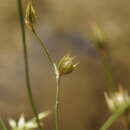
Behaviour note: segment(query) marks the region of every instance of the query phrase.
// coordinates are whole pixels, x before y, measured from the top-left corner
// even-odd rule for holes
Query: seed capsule
[[[31,2],[29,2],[26,9],[25,22],[30,28],[33,28],[34,25],[36,20],[36,15],[35,11]]]
[[[77,68],[78,63],[74,64],[73,60],[74,60],[75,57],[71,57],[68,53],[68,55],[64,56],[60,61],[58,65],[59,74],[61,75],[65,75],[71,73],[74,69],[75,71],[76,66]]]

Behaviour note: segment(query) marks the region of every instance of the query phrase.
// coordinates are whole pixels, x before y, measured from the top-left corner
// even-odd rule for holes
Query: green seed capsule
[[[75,65],[73,61],[74,59],[74,57],[69,56],[71,55],[67,55],[63,57],[60,61],[58,65],[58,68],[60,75],[63,75],[71,73],[76,67],[78,64],[76,63]]]
[[[28,26],[32,28],[35,23],[36,19],[36,14],[31,2],[29,2],[26,9],[25,22]]]

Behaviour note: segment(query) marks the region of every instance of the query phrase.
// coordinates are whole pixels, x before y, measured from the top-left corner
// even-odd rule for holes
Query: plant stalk
[[[31,86],[29,72],[28,57],[27,51],[26,40],[25,29],[24,20],[23,11],[22,4],[21,0],[17,0],[18,4],[19,17],[20,21],[21,29],[22,36],[23,50],[24,57],[25,71],[26,84],[27,88],[28,96],[32,110],[33,111],[36,118],[37,123],[39,130],[42,130],[38,116],[37,107],[36,109],[35,103],[33,97]]]
[[[43,42],[38,34],[35,29],[33,25],[32,30],[32,31],[35,36],[39,41],[39,42],[44,50],[45,53],[50,63],[54,68],[55,71],[55,64],[46,46],[44,42]]]
[[[113,115],[108,118],[108,119],[100,129],[101,130],[108,130],[112,125],[120,116],[124,114],[124,113],[130,106],[130,102],[128,103],[123,106],[118,110],[114,113],[113,114]]]
[[[55,105],[55,130],[59,130],[59,112],[60,98],[60,88],[61,90],[60,83],[60,79],[62,79],[58,76],[56,80],[57,82],[57,86],[56,90],[57,88],[56,93],[56,98],[55,102],[56,100]]]
[[[61,78],[59,74],[58,68],[54,61],[53,61],[52,57],[49,52],[45,44],[41,39],[39,35],[36,31],[33,25],[32,30],[32,31],[34,35],[38,40],[42,47],[46,55],[47,56],[50,63],[54,69],[54,71],[56,79],[56,97],[54,109],[55,117],[55,130],[59,130],[59,111],[60,97],[60,80]]]
[[[117,90],[117,85],[113,76],[112,66],[109,60],[109,58],[108,54],[105,54],[108,52],[105,52],[101,53],[102,58],[102,62],[104,66],[106,75],[106,77],[108,84],[108,88],[109,92],[112,92]]]

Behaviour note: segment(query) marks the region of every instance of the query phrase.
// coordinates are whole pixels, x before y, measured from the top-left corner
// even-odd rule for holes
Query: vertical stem
[[[50,63],[54,69],[56,80],[56,97],[54,109],[55,119],[55,130],[59,130],[59,111],[60,97],[60,81],[61,77],[60,77],[58,69],[52,58],[52,57],[49,52],[47,48],[46,47],[45,43],[43,42],[38,34],[35,29],[33,25],[32,30],[32,31],[35,36],[39,41],[45,53],[48,58]]]
[[[57,84],[56,93],[56,99],[55,102],[56,100],[55,105],[55,130],[59,130],[59,112],[60,98],[60,77],[58,76],[56,80]]]
[[[101,53],[102,58],[102,62],[104,66],[106,75],[106,78],[108,82],[108,87],[110,92],[113,91],[115,91],[117,89],[117,85],[113,77],[112,66],[109,60],[109,58],[108,54],[105,53],[107,52],[102,52],[104,53]],[[107,50],[106,49],[106,51],[107,51]]]
[[[47,56],[49,60],[49,61],[54,68],[55,69],[54,61],[53,60],[47,48],[46,47],[45,43],[42,41],[40,37],[36,31],[34,27],[33,26],[32,31],[33,33],[39,41],[39,42],[44,50],[46,55],[47,55]]]
[[[22,4],[21,0],[17,0],[18,4],[19,16],[21,27],[22,38],[23,46],[24,61],[25,63],[25,74],[27,89],[29,99],[31,106],[32,109],[35,115],[39,130],[41,130],[41,128],[40,121],[39,121],[37,109],[35,105],[32,93],[30,81],[29,72],[28,57],[27,53],[26,38],[25,32],[24,21],[23,13]]]
[[[114,113],[113,114],[113,115],[108,118],[108,119],[99,130],[108,130],[112,125],[120,116],[124,114],[124,113],[130,106],[130,102],[124,105]]]

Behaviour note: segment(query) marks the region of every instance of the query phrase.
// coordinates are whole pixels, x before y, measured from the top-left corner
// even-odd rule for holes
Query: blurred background
[[[129,58],[130,54],[130,37],[129,39],[130,31],[130,9],[129,7],[130,1],[128,0],[58,0],[34,0],[33,3],[36,9],[38,16],[36,26],[41,37],[45,42],[56,62],[67,53],[76,56],[76,60],[80,63],[78,69],[71,74],[63,78],[61,84],[62,88],[61,97],[60,126],[62,130],[98,130],[111,113],[108,110],[104,97],[104,93],[107,89],[107,85],[104,68],[101,61],[101,58],[92,43],[93,37],[91,32],[90,23],[94,21],[100,25],[107,36],[108,44],[108,48],[111,54],[111,61],[112,61],[114,77],[117,83],[122,84],[122,86],[129,89],[130,81],[129,79],[130,75],[130,62]],[[23,112],[26,115],[27,119],[32,117],[32,111],[30,107],[26,90],[22,43],[18,13],[17,0],[0,0],[0,75],[0,117],[7,121],[8,118],[18,119]],[[47,59],[42,52],[42,50],[37,40],[28,29],[26,29],[30,71],[31,82],[36,104],[39,112],[45,111],[53,108],[56,88],[53,70]],[[50,130],[54,129],[53,115],[51,115],[46,119],[44,121],[46,130]],[[111,130],[122,130],[124,126],[118,121],[112,126]],[[28,0],[23,0],[23,5],[25,8]]]

